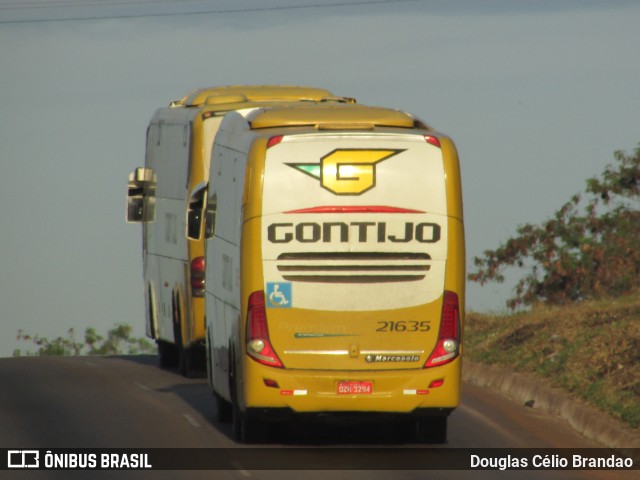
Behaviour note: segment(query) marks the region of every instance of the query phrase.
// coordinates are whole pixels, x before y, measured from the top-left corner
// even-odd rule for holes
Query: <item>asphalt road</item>
[[[214,402],[204,379],[185,379],[173,371],[160,370],[154,356],[135,357],[56,357],[0,359],[0,448],[244,448],[233,441],[229,425],[216,423]],[[540,414],[536,410],[515,404],[490,390],[464,384],[462,405],[450,417],[448,443],[437,448],[594,448],[600,447],[577,434],[559,420]],[[296,422],[274,442],[261,448],[339,447],[344,448],[422,448],[426,446],[408,442],[401,428],[383,423],[343,425]],[[359,479],[419,479],[437,477],[443,479],[488,479],[499,478],[538,479],[634,479],[639,472],[603,471],[474,471],[352,470],[336,471],[314,470],[304,472],[304,478]],[[301,471],[254,470],[239,464],[234,471],[99,471],[95,472],[65,471],[0,471],[0,479],[69,479],[82,478],[111,479],[162,479],[237,478],[292,479],[301,477]],[[329,470],[336,466],[329,454],[325,466]]]

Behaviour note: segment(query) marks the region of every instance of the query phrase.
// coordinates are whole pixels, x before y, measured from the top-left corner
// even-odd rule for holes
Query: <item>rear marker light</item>
[[[267,148],[270,148],[277,145],[282,142],[283,138],[282,134],[277,136],[274,136],[269,138],[267,142]]]
[[[436,388],[441,387],[444,383],[444,379],[438,379],[430,382],[429,387],[430,388]]]
[[[248,303],[248,307],[246,333],[246,340],[247,354],[256,361],[264,365],[282,368],[284,367],[271,345],[269,337],[266,312],[264,293],[263,291],[256,291],[249,296]]]
[[[439,139],[436,137],[428,135],[425,135],[424,137],[427,142],[428,143],[436,147],[441,148],[441,145]]]
[[[265,378],[264,380],[263,378],[264,385],[271,388],[279,388],[279,385],[276,380],[270,379]]]

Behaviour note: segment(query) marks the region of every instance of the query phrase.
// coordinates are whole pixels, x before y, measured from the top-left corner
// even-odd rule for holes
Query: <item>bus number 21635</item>
[[[376,331],[379,332],[426,332],[430,330],[430,321],[402,321],[378,321]]]

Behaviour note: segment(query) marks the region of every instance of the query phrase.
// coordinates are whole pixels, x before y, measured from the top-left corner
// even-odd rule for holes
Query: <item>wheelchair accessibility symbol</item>
[[[291,283],[273,282],[267,282],[267,307],[272,308],[291,308],[292,304],[292,290]]]

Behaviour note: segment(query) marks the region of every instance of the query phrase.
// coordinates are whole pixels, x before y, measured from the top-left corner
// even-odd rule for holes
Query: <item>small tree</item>
[[[526,224],[517,228],[517,235],[509,239],[497,249],[484,251],[484,256],[474,258],[474,264],[477,270],[469,274],[468,278],[483,285],[490,281],[503,282],[503,270],[508,267],[523,268],[529,272],[516,284],[514,297],[508,300],[507,307],[512,308],[541,301],[556,304],[605,295],[614,296],[630,291],[640,286],[640,213],[638,208],[640,199],[640,146],[631,156],[619,151],[614,154],[617,164],[607,166],[601,177],[588,179],[586,190],[588,199],[584,208],[580,209],[581,195],[575,195],[547,221],[540,225]]]
[[[54,355],[58,356],[87,355],[111,355],[151,353],[155,353],[155,347],[146,338],[131,338],[132,326],[117,323],[108,333],[106,338],[98,334],[94,328],[90,327],[85,330],[84,343],[77,342],[75,338],[75,332],[73,328],[69,329],[66,337],[58,337],[52,340],[45,337],[33,336],[24,333],[22,329],[18,330],[17,340],[31,342],[36,345],[37,349],[36,353],[24,352],[19,349],[14,350],[13,356],[47,356]]]

